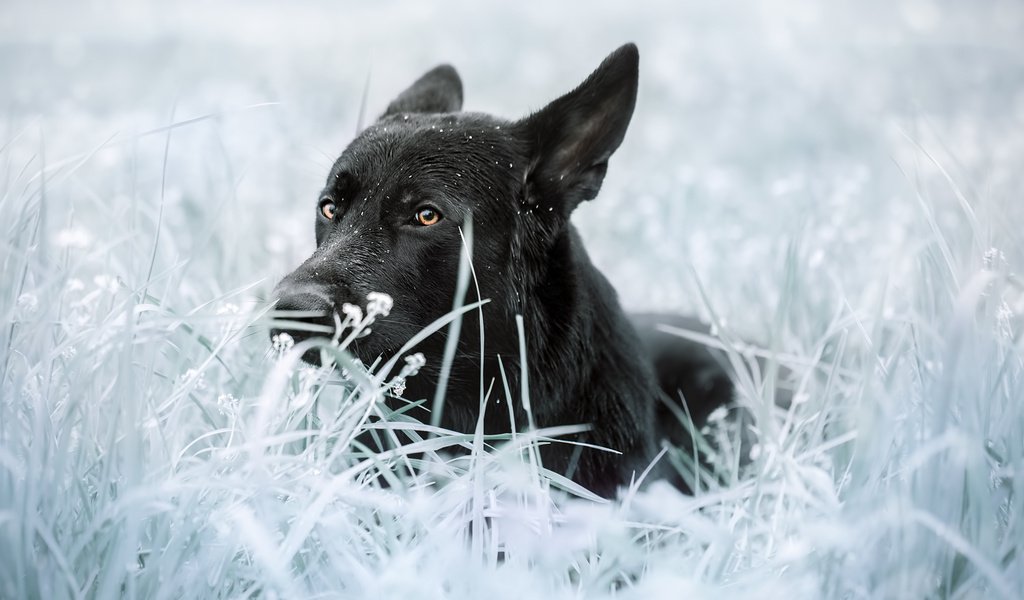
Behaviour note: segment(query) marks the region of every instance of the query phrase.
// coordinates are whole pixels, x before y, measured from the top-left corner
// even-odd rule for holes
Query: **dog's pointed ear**
[[[520,122],[530,145],[532,157],[526,177],[526,203],[533,205],[557,204],[556,210],[567,217],[581,201],[594,198],[598,193],[606,171],[609,158],[622,142],[635,106],[638,80],[638,49],[630,42],[617,49],[578,87]]]
[[[431,69],[395,98],[389,105],[381,118],[402,113],[438,113],[455,112],[461,110],[463,99],[463,93],[461,80],[457,72],[452,66],[445,64]]]

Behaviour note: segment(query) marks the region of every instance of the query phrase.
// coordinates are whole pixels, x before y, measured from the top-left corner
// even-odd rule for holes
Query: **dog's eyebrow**
[[[338,200],[346,199],[347,194],[353,190],[357,186],[354,178],[350,172],[343,169],[340,169],[330,177],[327,188],[339,196]]]

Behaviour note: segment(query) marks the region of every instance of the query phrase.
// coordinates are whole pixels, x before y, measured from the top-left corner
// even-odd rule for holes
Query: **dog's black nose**
[[[331,337],[335,327],[334,310],[330,301],[321,295],[306,292],[282,296],[275,305],[275,320],[278,324],[270,329],[271,341],[280,348],[284,348],[312,337]],[[310,351],[302,358],[308,362],[318,362],[318,357],[314,360],[309,360],[316,352]]]
[[[306,292],[289,294],[280,297],[275,307],[277,310],[300,311],[328,311],[331,307],[330,301],[326,298],[318,294]]]

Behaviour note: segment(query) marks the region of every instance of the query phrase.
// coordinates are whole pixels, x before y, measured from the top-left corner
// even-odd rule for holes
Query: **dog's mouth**
[[[346,303],[340,312],[335,307],[334,303],[317,294],[299,293],[280,297],[275,305],[274,323],[269,332],[274,351],[285,352],[294,346],[312,338],[328,339],[339,345],[352,355],[365,362],[369,355],[379,355],[366,338],[371,335],[374,325],[364,320],[361,311]],[[321,366],[320,347],[312,347],[302,355],[302,361],[315,366]]]
[[[269,333],[275,350],[282,352],[288,350],[293,346],[315,337],[333,338],[336,327],[333,305],[325,298],[319,295],[308,293],[300,293],[280,297],[275,306],[274,324]],[[314,348],[304,353],[302,359],[308,363],[318,365],[320,361],[318,350]]]

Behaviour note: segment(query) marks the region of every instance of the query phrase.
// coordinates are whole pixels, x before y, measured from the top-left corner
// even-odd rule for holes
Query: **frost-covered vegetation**
[[[1024,173],[1024,11],[1014,2],[916,2],[728,2],[550,3],[522,11],[473,3],[343,6],[332,3],[152,3],[6,4],[0,8],[0,227],[0,598],[352,597],[727,598],[1019,597],[1024,589],[1024,280]],[[380,424],[380,393],[420,367],[414,347],[368,377],[330,344],[320,344],[339,370],[304,367],[286,340],[269,341],[266,297],[275,281],[312,250],[313,203],[329,164],[355,131],[364,88],[370,115],[433,63],[450,60],[464,76],[467,107],[513,116],[541,105],[581,79],[610,50],[630,38],[641,46],[641,88],[636,117],[600,197],[576,214],[593,257],[617,285],[628,308],[698,313],[715,324],[715,338],[739,364],[758,354],[794,373],[797,390],[789,410],[771,408],[775,368],[737,378],[739,401],[752,413],[750,460],[739,467],[736,425],[722,419],[708,427],[722,480],[688,498],[660,484],[605,504],[553,491],[526,457],[546,431],[492,439],[440,431],[393,414]],[[386,437],[399,429],[420,440],[409,450],[370,457],[352,440],[367,427]],[[454,444],[471,451],[455,460],[443,451]],[[379,471],[390,477],[387,489],[369,483]],[[379,297],[374,318],[388,318]]]

